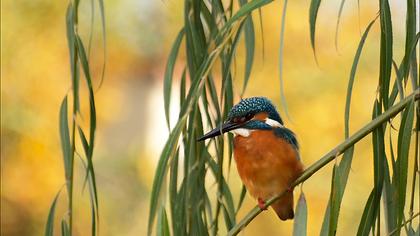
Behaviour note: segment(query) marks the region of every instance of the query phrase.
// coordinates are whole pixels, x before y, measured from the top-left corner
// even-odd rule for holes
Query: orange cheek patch
[[[265,121],[266,119],[267,117],[268,119],[268,114],[265,112],[259,112],[261,113],[257,113],[254,117],[255,120]]]

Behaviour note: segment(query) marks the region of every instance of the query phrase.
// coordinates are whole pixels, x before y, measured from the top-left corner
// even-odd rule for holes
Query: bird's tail
[[[280,219],[284,221],[289,219],[293,219],[294,217],[293,204],[293,192],[291,191],[289,191],[281,198],[271,205],[274,210]]]

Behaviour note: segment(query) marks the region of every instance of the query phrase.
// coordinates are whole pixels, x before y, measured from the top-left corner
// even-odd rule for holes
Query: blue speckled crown
[[[241,100],[238,104],[234,105],[228,114],[228,119],[231,119],[237,117],[243,117],[249,114],[253,114],[254,115],[261,112],[267,112],[268,114],[268,118],[275,120],[279,122],[283,125],[283,122],[280,116],[275,107],[270,100],[264,97],[249,97],[251,98],[246,98]]]

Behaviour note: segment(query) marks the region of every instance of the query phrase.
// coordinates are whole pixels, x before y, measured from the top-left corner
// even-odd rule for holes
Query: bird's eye
[[[235,123],[243,123],[247,121],[248,121],[254,117],[254,115],[252,114],[246,114],[245,116],[239,117],[234,117],[231,121]]]

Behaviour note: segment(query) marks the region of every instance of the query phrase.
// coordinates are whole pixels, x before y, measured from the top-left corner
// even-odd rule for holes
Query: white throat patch
[[[278,122],[278,121],[267,118],[265,119],[265,123],[271,126],[272,127],[284,127],[283,125]]]
[[[243,128],[237,128],[239,129],[235,129],[230,132],[234,133],[236,135],[241,135],[239,136],[247,137],[251,134],[252,130],[247,129]]]

